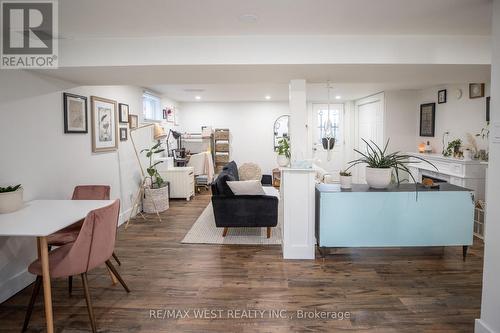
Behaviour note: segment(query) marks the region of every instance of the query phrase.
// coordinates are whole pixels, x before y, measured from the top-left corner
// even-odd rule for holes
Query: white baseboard
[[[7,281],[3,282],[0,286],[0,303],[5,301],[29,285],[35,280],[36,276],[30,273],[26,269],[18,274],[9,278]]]
[[[122,225],[124,223],[129,219],[132,208],[130,208],[124,211],[120,214],[118,223],[118,227]]]
[[[475,322],[475,328],[474,332],[477,333],[499,333],[494,331],[490,328],[480,319],[476,319]]]

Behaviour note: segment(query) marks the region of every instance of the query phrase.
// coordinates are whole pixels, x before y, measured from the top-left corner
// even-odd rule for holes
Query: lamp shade
[[[157,140],[161,140],[167,137],[167,135],[164,130],[159,124],[155,124],[154,127],[154,139]]]

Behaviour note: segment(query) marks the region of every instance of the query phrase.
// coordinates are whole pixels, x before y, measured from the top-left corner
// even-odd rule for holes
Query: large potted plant
[[[364,139],[362,139],[366,146],[366,152],[364,153],[356,149],[353,150],[361,155],[361,158],[349,162],[350,165],[348,169],[359,164],[367,164],[365,176],[367,184],[372,188],[381,189],[385,189],[390,185],[393,171],[394,172],[398,186],[400,182],[400,172],[407,172],[413,181],[417,184],[417,182],[408,168],[408,164],[417,163],[421,161],[429,164],[439,171],[432,163],[418,156],[410,155],[398,152],[394,152],[389,154],[387,152],[389,141],[388,139],[383,150],[374,142],[369,143]]]
[[[277,162],[280,167],[285,167],[289,165],[290,161],[291,154],[290,153],[290,146],[288,137],[284,137],[278,141],[278,146],[276,150],[278,154],[277,157]]]
[[[146,170],[148,175],[146,184],[148,184],[144,191],[143,211],[147,213],[152,213],[163,212],[169,208],[168,195],[168,186],[159,173],[156,166],[164,161],[158,161],[154,162],[153,157],[157,154],[161,153],[165,150],[160,148],[161,143],[158,143],[148,149],[143,149],[140,153],[146,153],[146,156],[149,160],[149,166]]]
[[[20,184],[14,186],[0,187],[0,213],[8,213],[13,212],[21,208],[23,204],[23,189]]]

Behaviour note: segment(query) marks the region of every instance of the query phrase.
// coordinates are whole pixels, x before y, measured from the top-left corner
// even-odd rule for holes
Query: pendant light
[[[334,147],[335,143],[335,136],[333,132],[333,125],[331,119],[330,113],[331,107],[331,96],[330,92],[331,88],[330,81],[327,81],[327,92],[328,98],[327,115],[327,119],[323,126],[324,130],[324,136],[322,139],[322,144],[324,149],[327,150],[327,160],[330,161],[331,159],[331,151]]]

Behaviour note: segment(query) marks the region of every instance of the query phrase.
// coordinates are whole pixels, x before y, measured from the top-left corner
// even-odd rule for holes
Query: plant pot
[[[16,211],[20,209],[23,205],[23,188],[21,187],[16,190],[17,191],[10,192],[0,193],[0,213],[8,213]]]
[[[285,167],[289,165],[290,161],[290,159],[285,156],[287,155],[277,155],[277,162],[280,167]]]
[[[343,189],[349,189],[351,188],[352,180],[352,176],[340,176],[340,187]]]
[[[379,189],[385,189],[390,185],[391,181],[392,172],[392,168],[374,168],[366,167],[366,171],[365,176],[367,184],[372,188]]]
[[[145,196],[143,202],[143,211],[146,213],[151,213],[162,212],[166,211],[169,207],[168,186],[166,186],[159,188],[145,188]]]

